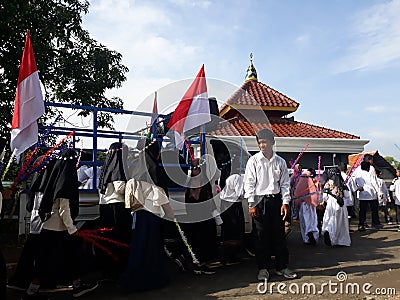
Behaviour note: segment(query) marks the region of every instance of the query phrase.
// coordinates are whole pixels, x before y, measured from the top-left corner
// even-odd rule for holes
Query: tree
[[[393,158],[394,157],[389,156],[385,156],[384,159],[388,162],[395,168],[399,167],[400,166],[400,162]]]
[[[89,36],[88,32],[82,28],[82,15],[89,12],[89,1],[82,0],[0,0],[0,135],[8,139],[13,110],[13,106],[20,62],[22,55],[27,29],[30,30],[36,60],[41,80],[45,88],[44,101],[70,103],[80,105],[103,107],[122,108],[123,104],[122,99],[115,97],[107,98],[105,94],[106,90],[120,86],[126,79],[125,74],[129,69],[121,63],[122,55],[115,51],[110,50]],[[104,113],[98,113],[98,126],[112,128],[113,119],[111,115]],[[85,116],[90,113],[86,111],[80,111],[79,115]],[[46,117],[51,116],[51,111],[46,107]]]

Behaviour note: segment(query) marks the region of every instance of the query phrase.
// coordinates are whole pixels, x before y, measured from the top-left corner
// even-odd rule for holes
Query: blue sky
[[[378,150],[383,155],[390,155],[400,161],[400,151],[393,144],[400,144],[400,106],[397,99],[400,93],[400,0],[386,1],[348,0],[226,1],[203,1],[179,0],[161,1],[91,0],[89,12],[84,18],[83,25],[97,41],[123,54],[123,63],[129,67],[128,79],[120,89],[110,91],[109,95],[122,97],[126,109],[136,109],[144,99],[150,98],[153,92],[173,82],[195,76],[204,62],[206,77],[225,81],[239,87],[243,83],[245,72],[249,64],[249,53],[254,52],[253,61],[258,73],[259,80],[300,103],[300,107],[294,115],[295,120],[306,122],[354,134],[371,141],[366,145],[365,150]],[[159,103],[164,100],[159,97]]]

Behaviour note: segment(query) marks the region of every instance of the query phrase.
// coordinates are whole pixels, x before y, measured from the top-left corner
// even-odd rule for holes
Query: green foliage
[[[13,110],[13,106],[20,62],[22,55],[27,30],[29,28],[36,60],[41,80],[45,88],[44,101],[69,103],[73,104],[102,107],[123,108],[123,103],[121,99],[116,97],[106,98],[105,90],[121,86],[126,79],[125,75],[128,70],[121,62],[122,57],[120,53],[108,49],[103,45],[90,37],[88,32],[82,28],[82,15],[89,12],[89,1],[81,0],[0,0],[0,135],[8,139]],[[112,128],[113,118],[110,114],[100,113],[98,117],[98,126]],[[53,114],[46,107],[46,115],[41,121],[51,118]],[[85,116],[90,113],[87,111],[80,111],[79,115]]]
[[[400,162],[393,158],[394,157],[389,156],[385,156],[384,159],[388,162],[395,168],[398,168],[396,167],[400,166]]]

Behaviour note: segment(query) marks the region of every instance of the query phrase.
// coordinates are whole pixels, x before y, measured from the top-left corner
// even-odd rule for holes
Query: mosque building
[[[294,161],[302,150],[307,147],[300,161],[303,166],[317,168],[318,156],[321,156],[321,166],[330,166],[343,162],[347,163],[349,154],[364,152],[364,146],[370,141],[361,139],[356,135],[304,122],[296,121],[293,114],[298,110],[300,103],[295,101],[264,83],[258,81],[257,72],[252,61],[252,55],[250,55],[250,64],[247,70],[245,80],[241,87],[229,97],[219,110],[219,117],[223,119],[212,133],[214,135],[238,141],[245,144],[250,154],[259,151],[254,134],[264,128],[271,128],[275,135],[275,151],[288,162]]]

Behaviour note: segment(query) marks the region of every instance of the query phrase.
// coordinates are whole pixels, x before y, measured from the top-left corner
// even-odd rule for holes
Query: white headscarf
[[[226,184],[220,194],[220,199],[223,200],[230,202],[238,202],[238,199],[243,196],[244,190],[243,180],[241,176],[238,174],[233,174],[226,179]]]

